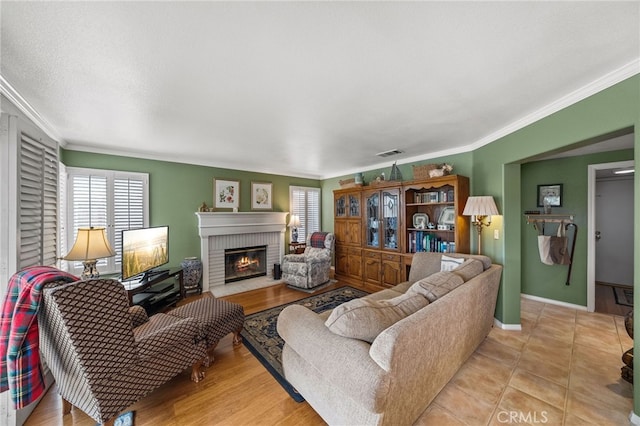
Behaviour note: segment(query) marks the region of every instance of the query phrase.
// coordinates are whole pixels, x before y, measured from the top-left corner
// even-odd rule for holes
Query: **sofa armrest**
[[[384,408],[386,397],[389,387],[389,378],[385,371],[369,355],[370,345],[366,342],[355,339],[346,338],[333,333],[325,326],[324,321],[320,316],[307,308],[300,305],[290,305],[280,313],[277,323],[277,331],[289,347],[326,378],[326,381],[339,388],[347,395],[373,412],[381,412]]]
[[[306,259],[304,254],[288,254],[283,257],[283,264],[286,262],[293,262],[304,263]]]
[[[172,322],[168,324],[164,321],[160,321],[157,326],[149,324],[153,329],[147,329],[142,333],[137,333],[134,330],[134,335],[141,334],[136,336],[136,343],[138,350],[139,357],[142,359],[147,359],[169,351],[173,347],[180,345],[194,345],[198,335],[198,321],[194,318],[176,319],[170,317]],[[162,314],[156,314],[149,323],[153,323],[154,317],[161,316],[167,316]]]
[[[138,305],[134,305],[129,308],[129,313],[131,317],[132,323],[132,327],[135,328],[147,322],[148,320],[148,316],[144,308]]]

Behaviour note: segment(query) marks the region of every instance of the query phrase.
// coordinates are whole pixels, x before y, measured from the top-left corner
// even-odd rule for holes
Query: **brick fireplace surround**
[[[264,245],[267,245],[267,276],[272,275],[273,263],[280,263],[284,255],[287,212],[197,212],[199,234],[201,241],[201,257],[203,265],[203,291],[210,291],[219,286],[225,286],[225,280],[224,253],[225,249]],[[228,282],[227,287],[235,284]]]

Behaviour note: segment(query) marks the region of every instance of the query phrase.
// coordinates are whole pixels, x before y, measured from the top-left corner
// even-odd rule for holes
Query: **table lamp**
[[[298,215],[293,215],[293,213],[290,217],[290,220],[288,226],[293,229],[292,230],[291,238],[291,242],[296,243],[298,242],[298,230],[297,228],[301,225],[300,220]]]
[[[478,254],[481,254],[481,236],[482,228],[486,226],[487,228],[491,223],[491,216],[499,214],[497,207],[492,196],[470,196],[467,200],[463,213],[464,216],[471,216],[471,223],[476,227],[478,235]]]
[[[64,260],[77,261],[82,261],[84,268],[81,279],[85,280],[91,278],[99,278],[99,273],[96,266],[97,259],[114,256],[116,253],[111,247],[106,237],[105,228],[99,227],[92,227],[88,228],[79,228],[77,234],[75,242],[73,246],[67,255],[63,257]]]

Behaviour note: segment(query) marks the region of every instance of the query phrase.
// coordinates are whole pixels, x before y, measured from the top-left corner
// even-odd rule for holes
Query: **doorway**
[[[587,307],[590,312],[596,311],[619,315],[624,315],[633,308],[626,299],[633,300],[633,202],[634,198],[633,175],[615,175],[614,171],[633,169],[634,161],[619,162],[588,165],[588,235],[587,260]]]

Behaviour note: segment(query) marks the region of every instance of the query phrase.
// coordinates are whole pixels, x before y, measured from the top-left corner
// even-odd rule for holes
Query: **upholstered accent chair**
[[[206,342],[198,338],[198,324],[195,318],[180,318],[160,313],[149,317],[140,306],[130,307],[126,291],[120,282],[108,279],[92,279],[70,283],[52,283],[45,285],[38,320],[41,352],[56,381],[59,392],[63,399],[63,414],[69,413],[72,405],[80,409],[99,423],[112,423],[120,412],[187,368],[192,367],[192,379],[197,380],[202,377],[200,370],[202,361],[206,359]]]
[[[305,251],[301,254],[290,254],[284,256],[282,264],[282,278],[284,282],[290,286],[303,289],[311,289],[328,282],[330,279],[330,271],[335,238],[334,233],[322,232],[314,232],[307,238]]]

